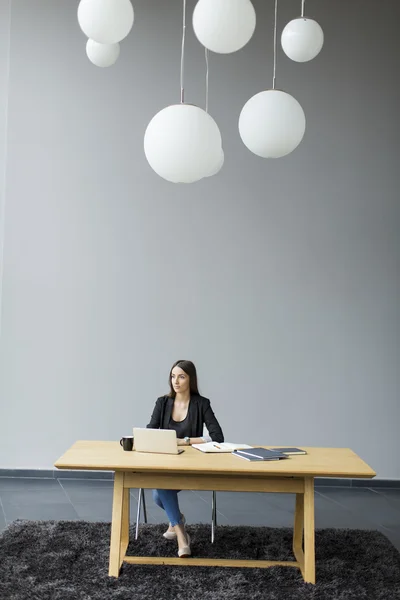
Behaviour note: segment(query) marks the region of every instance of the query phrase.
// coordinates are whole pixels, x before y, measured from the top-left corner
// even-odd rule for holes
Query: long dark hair
[[[172,370],[176,367],[180,368],[189,376],[190,394],[193,395],[199,395],[196,367],[192,361],[184,360],[178,360],[172,365],[169,376],[169,383],[170,391],[168,394],[169,397],[174,398],[176,397],[176,393],[172,385]]]

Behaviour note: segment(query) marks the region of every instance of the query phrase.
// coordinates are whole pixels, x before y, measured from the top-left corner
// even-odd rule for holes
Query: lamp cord
[[[305,0],[302,0],[301,7],[301,17],[304,17],[304,10],[305,4]]]
[[[277,50],[277,16],[278,0],[275,0],[275,4],[274,25],[274,50],[273,71],[273,84],[272,89],[275,89],[276,77],[276,66],[277,58],[276,60]]]
[[[186,0],[183,0],[183,14],[182,35],[181,54],[180,77],[180,101],[182,105],[184,102],[184,54],[185,44],[186,22]]]
[[[209,59],[208,50],[209,49],[205,48],[205,52],[206,72],[206,82],[205,103],[205,112],[209,113],[208,112],[208,107],[209,87]]]

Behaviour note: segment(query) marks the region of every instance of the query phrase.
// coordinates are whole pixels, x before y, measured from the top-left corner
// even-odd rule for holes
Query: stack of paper
[[[246,444],[235,444],[226,442],[222,443],[212,442],[207,442],[200,444],[193,444],[192,447],[197,449],[203,452],[210,453],[228,453],[234,450],[243,449],[249,449],[253,447]]]

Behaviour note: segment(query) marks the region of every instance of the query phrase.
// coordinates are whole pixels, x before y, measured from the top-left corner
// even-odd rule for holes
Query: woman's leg
[[[156,505],[158,505],[161,509],[165,510],[159,494],[159,490],[155,489],[153,491],[153,499]]]
[[[188,544],[188,539],[183,522],[183,516],[180,511],[178,500],[178,490],[166,490],[158,489],[153,491],[153,496],[155,503],[166,511],[170,524],[168,531],[175,531],[177,538],[179,548],[185,548]]]
[[[188,539],[183,522],[182,515],[180,511],[178,500],[178,490],[163,490],[159,489],[157,491],[161,504],[162,504],[170,522],[170,529],[172,529],[176,532],[179,549],[188,547]]]
[[[153,491],[153,496],[155,503],[166,511],[169,521],[172,527],[182,524],[182,515],[179,508],[178,495],[177,490],[164,490],[161,489]]]

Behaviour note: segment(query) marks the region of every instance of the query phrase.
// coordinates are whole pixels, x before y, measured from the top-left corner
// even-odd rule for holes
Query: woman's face
[[[189,376],[179,367],[174,367],[171,373],[171,381],[174,391],[181,394],[186,392],[190,389],[190,385]]]

